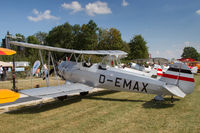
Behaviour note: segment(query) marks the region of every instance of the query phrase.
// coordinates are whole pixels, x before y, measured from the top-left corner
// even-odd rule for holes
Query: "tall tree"
[[[76,49],[80,49],[81,47],[81,43],[78,41],[81,39],[79,39],[81,35],[81,29],[80,25],[76,24],[72,27],[73,31],[72,30],[73,38],[73,48]]]
[[[115,50],[122,50],[126,44],[123,41],[121,37],[121,35],[120,31],[114,28],[112,28],[108,30],[106,29],[99,29],[99,33],[98,40],[99,41],[98,48],[100,49]]]
[[[30,62],[32,66],[34,62],[40,58],[39,55],[38,49],[28,48],[26,48],[26,58],[27,56]],[[36,44],[40,44],[40,41],[37,39],[35,35],[31,35],[33,36],[28,36],[27,39],[28,44],[29,43]]]
[[[73,34],[73,30],[72,26],[68,23],[65,23],[65,24],[57,26],[58,27],[55,27],[51,30],[46,38],[46,42],[48,46],[49,45],[55,47],[65,48],[70,49],[74,49],[73,43],[74,41],[73,42],[74,37]],[[64,53],[57,53],[56,56],[57,54],[56,60],[60,59],[61,58],[66,54]]]
[[[146,45],[147,43],[141,35],[135,35],[132,40],[131,40],[129,44],[130,48],[129,59],[133,59],[148,58],[149,56],[148,51],[148,47]]]
[[[109,33],[108,29],[105,29],[99,28],[98,33],[98,49],[109,49],[109,43],[108,45],[109,41]]]
[[[25,36],[19,33],[17,33],[16,36],[17,38],[13,40],[21,42],[25,42]]]
[[[88,49],[86,50],[91,49],[89,50],[96,49],[97,47],[97,32],[98,28],[96,24],[93,20],[91,20],[87,23],[89,24],[83,24],[81,27],[81,31],[78,38],[78,44],[79,42],[78,46],[80,46],[77,48],[85,50]]]
[[[51,30],[46,38],[46,41],[48,45],[56,47],[67,48],[73,48],[73,44],[72,46],[73,40],[72,27],[69,23],[65,23],[65,24],[57,26],[58,27],[55,27]]]
[[[40,44],[46,44],[46,38],[48,34],[44,32],[38,31],[40,32],[35,33],[34,36],[36,37]]]
[[[123,42],[123,46],[121,50],[124,51],[128,53],[130,53],[130,48],[128,43],[124,41]]]
[[[24,47],[16,46],[12,45],[12,49],[17,51],[17,54],[15,56],[16,60],[26,60],[25,52],[26,54],[26,52]],[[12,38],[11,40],[21,42],[25,42],[26,41],[25,36],[19,33],[17,33],[15,34],[16,38]]]
[[[40,44],[39,40],[33,35],[32,36],[28,36],[27,39],[28,44],[29,43],[36,44]]]
[[[191,58],[197,60],[199,60],[200,58],[200,56],[196,49],[193,47],[184,47],[183,53],[182,53],[181,57],[184,58]]]

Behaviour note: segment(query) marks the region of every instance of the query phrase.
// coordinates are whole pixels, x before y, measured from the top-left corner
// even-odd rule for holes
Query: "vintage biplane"
[[[125,91],[142,93],[149,94],[156,94],[155,100],[163,100],[163,96],[168,95],[172,96],[185,97],[185,95],[193,92],[194,86],[194,79],[193,75],[187,65],[181,63],[177,63],[171,64],[169,68],[163,75],[160,79],[155,79],[144,75],[138,74],[134,72],[128,71],[123,68],[115,67],[113,65],[106,64],[105,58],[99,63],[86,63],[84,59],[84,55],[102,55],[105,57],[110,57],[115,56],[117,60],[126,56],[128,54],[122,51],[116,50],[76,50],[60,48],[33,44],[21,42],[11,41],[10,40],[10,44],[23,47],[39,49],[40,56],[41,54],[41,50],[49,51],[49,60],[53,61],[51,54],[52,51],[56,52],[60,52],[71,53],[69,60],[63,61],[59,63],[57,67],[53,64],[55,75],[60,75],[65,81],[66,79],[66,84],[62,85],[48,87],[36,88],[24,90],[21,90],[17,93],[20,93],[39,98],[57,98],[61,100],[65,99],[67,95],[75,93],[79,93],[82,95],[88,94],[88,92],[94,88],[102,88],[120,91]],[[71,61],[71,56],[75,56],[75,61]]]

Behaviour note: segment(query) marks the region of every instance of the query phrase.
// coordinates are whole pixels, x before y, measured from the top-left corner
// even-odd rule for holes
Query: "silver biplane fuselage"
[[[117,68],[108,66],[103,66],[100,64],[93,64],[92,66],[88,67],[89,66],[84,66],[83,63],[74,62],[70,61],[64,61],[58,66],[59,72],[59,74],[63,76],[66,80],[68,80],[72,82],[76,82],[86,84],[89,86],[93,87],[104,88],[113,90],[124,91],[130,91],[143,93],[147,93],[161,95],[173,95],[162,86],[166,86],[166,82],[144,76],[131,72],[126,71],[122,69]],[[192,92],[193,90],[191,89],[185,90],[187,91],[181,90],[187,94]]]

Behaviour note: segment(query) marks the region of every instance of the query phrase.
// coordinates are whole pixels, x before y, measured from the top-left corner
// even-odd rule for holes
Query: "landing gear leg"
[[[39,105],[39,108],[41,108],[43,104],[43,101],[41,101]]]
[[[175,102],[174,101],[173,94],[171,97],[171,103]]]

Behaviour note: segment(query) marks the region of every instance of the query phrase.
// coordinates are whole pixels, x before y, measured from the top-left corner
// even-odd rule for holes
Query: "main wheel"
[[[89,92],[88,91],[86,92],[80,92],[80,95],[83,96],[87,95]]]
[[[57,97],[58,100],[63,101],[66,99],[67,99],[67,95],[63,96]]]

